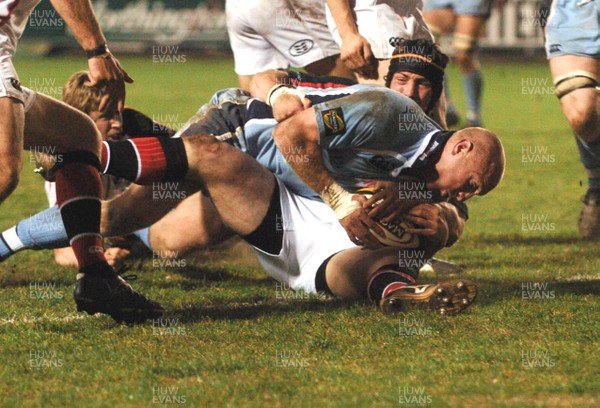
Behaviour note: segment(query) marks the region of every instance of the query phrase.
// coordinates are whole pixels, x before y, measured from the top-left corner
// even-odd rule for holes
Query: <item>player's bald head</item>
[[[473,153],[472,163],[480,172],[483,184],[479,194],[483,195],[495,188],[501,182],[505,168],[505,157],[503,145],[498,137],[492,132],[486,129],[478,127],[466,128],[456,132],[452,137],[461,140],[466,140],[472,143],[473,147],[472,153]]]

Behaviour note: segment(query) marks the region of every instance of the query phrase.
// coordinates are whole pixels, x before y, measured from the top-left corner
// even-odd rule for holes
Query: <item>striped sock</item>
[[[398,265],[392,264],[380,268],[370,279],[367,288],[369,299],[376,304],[383,298],[393,291],[404,286],[416,284],[416,279],[408,272],[400,271]]]
[[[183,141],[179,138],[164,138],[148,137],[116,142],[111,141],[103,142],[103,146],[101,158],[101,168],[103,173],[117,176],[142,185],[151,184],[155,182],[176,181],[182,180],[186,175],[188,168],[187,158]]]

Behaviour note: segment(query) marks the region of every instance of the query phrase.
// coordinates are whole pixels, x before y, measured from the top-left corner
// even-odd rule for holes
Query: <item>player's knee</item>
[[[477,64],[473,53],[469,51],[457,51],[455,55],[454,60],[460,72],[467,73],[477,69]]]
[[[99,155],[101,143],[101,136],[96,126],[90,117],[82,113],[77,116],[76,123],[73,123],[72,130],[73,128],[73,133],[69,142],[68,151],[87,151]]]
[[[208,135],[199,135],[195,136],[182,138],[184,145],[188,160],[189,169],[195,169],[199,163],[206,164],[208,160],[217,159],[221,154],[223,142],[218,141],[214,136]]]

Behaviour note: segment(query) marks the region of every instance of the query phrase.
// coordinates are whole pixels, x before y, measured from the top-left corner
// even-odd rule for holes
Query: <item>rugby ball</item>
[[[409,222],[403,221],[396,223],[390,223],[382,221],[378,221],[378,223],[385,235],[385,237],[379,236],[374,230],[370,230],[373,235],[379,242],[385,246],[404,248],[409,249],[418,248],[420,244],[419,236],[417,235],[406,232],[406,228],[411,228],[412,226]],[[373,189],[369,188],[364,188],[357,191],[357,193],[362,195],[368,199],[372,196]]]

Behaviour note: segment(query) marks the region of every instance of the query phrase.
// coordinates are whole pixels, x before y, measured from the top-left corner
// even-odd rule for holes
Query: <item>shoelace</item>
[[[131,265],[122,264],[116,271],[117,274],[122,278],[127,281],[132,281],[137,279],[137,275],[133,274],[127,275],[123,275],[131,269]]]

